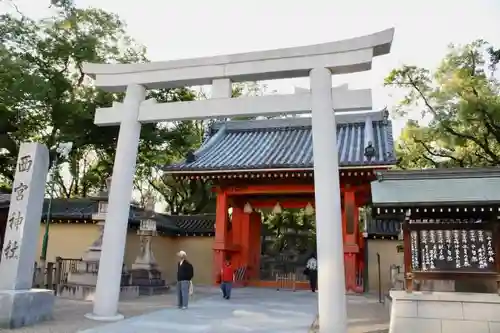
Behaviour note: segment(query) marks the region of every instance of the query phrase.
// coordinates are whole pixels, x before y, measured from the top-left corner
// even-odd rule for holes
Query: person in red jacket
[[[229,300],[231,296],[232,285],[234,277],[234,271],[232,265],[230,261],[230,258],[226,258],[226,259],[221,270],[221,286],[220,286],[223,294],[223,298]]]

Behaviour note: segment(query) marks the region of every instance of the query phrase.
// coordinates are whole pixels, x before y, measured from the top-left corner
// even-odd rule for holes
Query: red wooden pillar
[[[346,290],[349,291],[360,292],[359,287],[356,282],[357,265],[357,261],[360,250],[358,242],[359,240],[358,236],[359,232],[358,211],[356,204],[356,193],[354,189],[346,187],[344,191],[343,219],[344,241],[344,254],[345,266]]]
[[[233,267],[237,268],[244,265],[244,258],[243,254],[246,242],[245,237],[245,224],[247,217],[241,208],[233,207],[232,210],[232,244],[235,250],[231,255],[231,260]]]
[[[254,212],[249,215],[250,219],[249,249],[249,262],[248,267],[249,279],[257,280],[260,279],[260,266],[261,244],[261,213]]]
[[[253,212],[249,214],[244,212],[243,209],[237,207],[233,207],[232,216],[232,235],[233,233],[232,244],[234,251],[232,254],[232,262],[234,266],[238,268],[243,267],[246,269],[246,275],[244,280],[258,278],[260,270],[260,240],[261,218],[259,213]]]
[[[214,255],[214,270],[213,274],[215,283],[220,271],[226,255],[231,245],[230,243],[228,227],[229,227],[228,210],[228,198],[227,193],[223,192],[218,192],[216,199],[216,211],[215,234],[214,247],[213,245]]]

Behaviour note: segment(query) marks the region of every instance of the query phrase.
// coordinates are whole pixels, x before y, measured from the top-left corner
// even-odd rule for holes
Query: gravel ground
[[[86,319],[84,315],[92,311],[92,302],[77,301],[57,298],[54,311],[54,320],[41,323],[31,327],[26,327],[14,330],[0,329],[1,333],[76,333],[82,330],[88,329],[104,324],[102,323]],[[348,296],[349,333],[384,333],[388,332],[389,319],[389,311],[373,297],[368,296]],[[170,291],[167,295],[146,296],[133,300],[120,302],[118,311],[127,317],[131,317],[152,312],[163,309],[176,306],[176,298],[175,291]],[[192,301],[196,301],[202,298],[216,294],[219,292],[217,288],[206,287],[197,287]],[[317,319],[311,328],[310,333],[318,333]]]
[[[92,302],[79,301],[57,298],[54,310],[54,320],[40,323],[34,326],[21,328],[16,330],[4,329],[0,329],[1,333],[72,333],[102,325],[103,323],[90,320],[85,318],[84,315],[92,311]],[[166,295],[142,296],[134,300],[120,302],[119,306],[119,310],[126,318],[176,306],[176,296],[175,291],[171,291]],[[214,294],[216,290],[209,288],[197,287],[192,302]]]
[[[358,296],[348,296],[348,333],[389,333],[389,310],[384,305],[379,303],[376,297],[369,295]],[[318,318],[315,321],[312,325],[309,333],[319,333]]]

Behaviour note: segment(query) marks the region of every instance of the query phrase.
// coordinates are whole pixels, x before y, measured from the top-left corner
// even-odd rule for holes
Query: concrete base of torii
[[[28,290],[0,290],[0,332],[3,328],[12,329],[35,324],[42,321],[51,320],[53,317],[53,311],[55,299],[53,291],[44,289],[30,289]]]

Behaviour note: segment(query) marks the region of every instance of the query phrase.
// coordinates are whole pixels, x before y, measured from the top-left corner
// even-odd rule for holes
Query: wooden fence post
[[[33,287],[37,287],[37,267],[38,265],[36,261],[34,264],[33,277],[33,281],[32,283]]]
[[[54,275],[55,285],[55,295],[59,295],[62,287],[62,258],[60,257],[56,257],[55,271]]]
[[[46,282],[45,286],[47,290],[48,289],[54,290],[54,281],[53,277],[54,271],[54,264],[53,262],[49,262],[47,263],[46,274]]]

